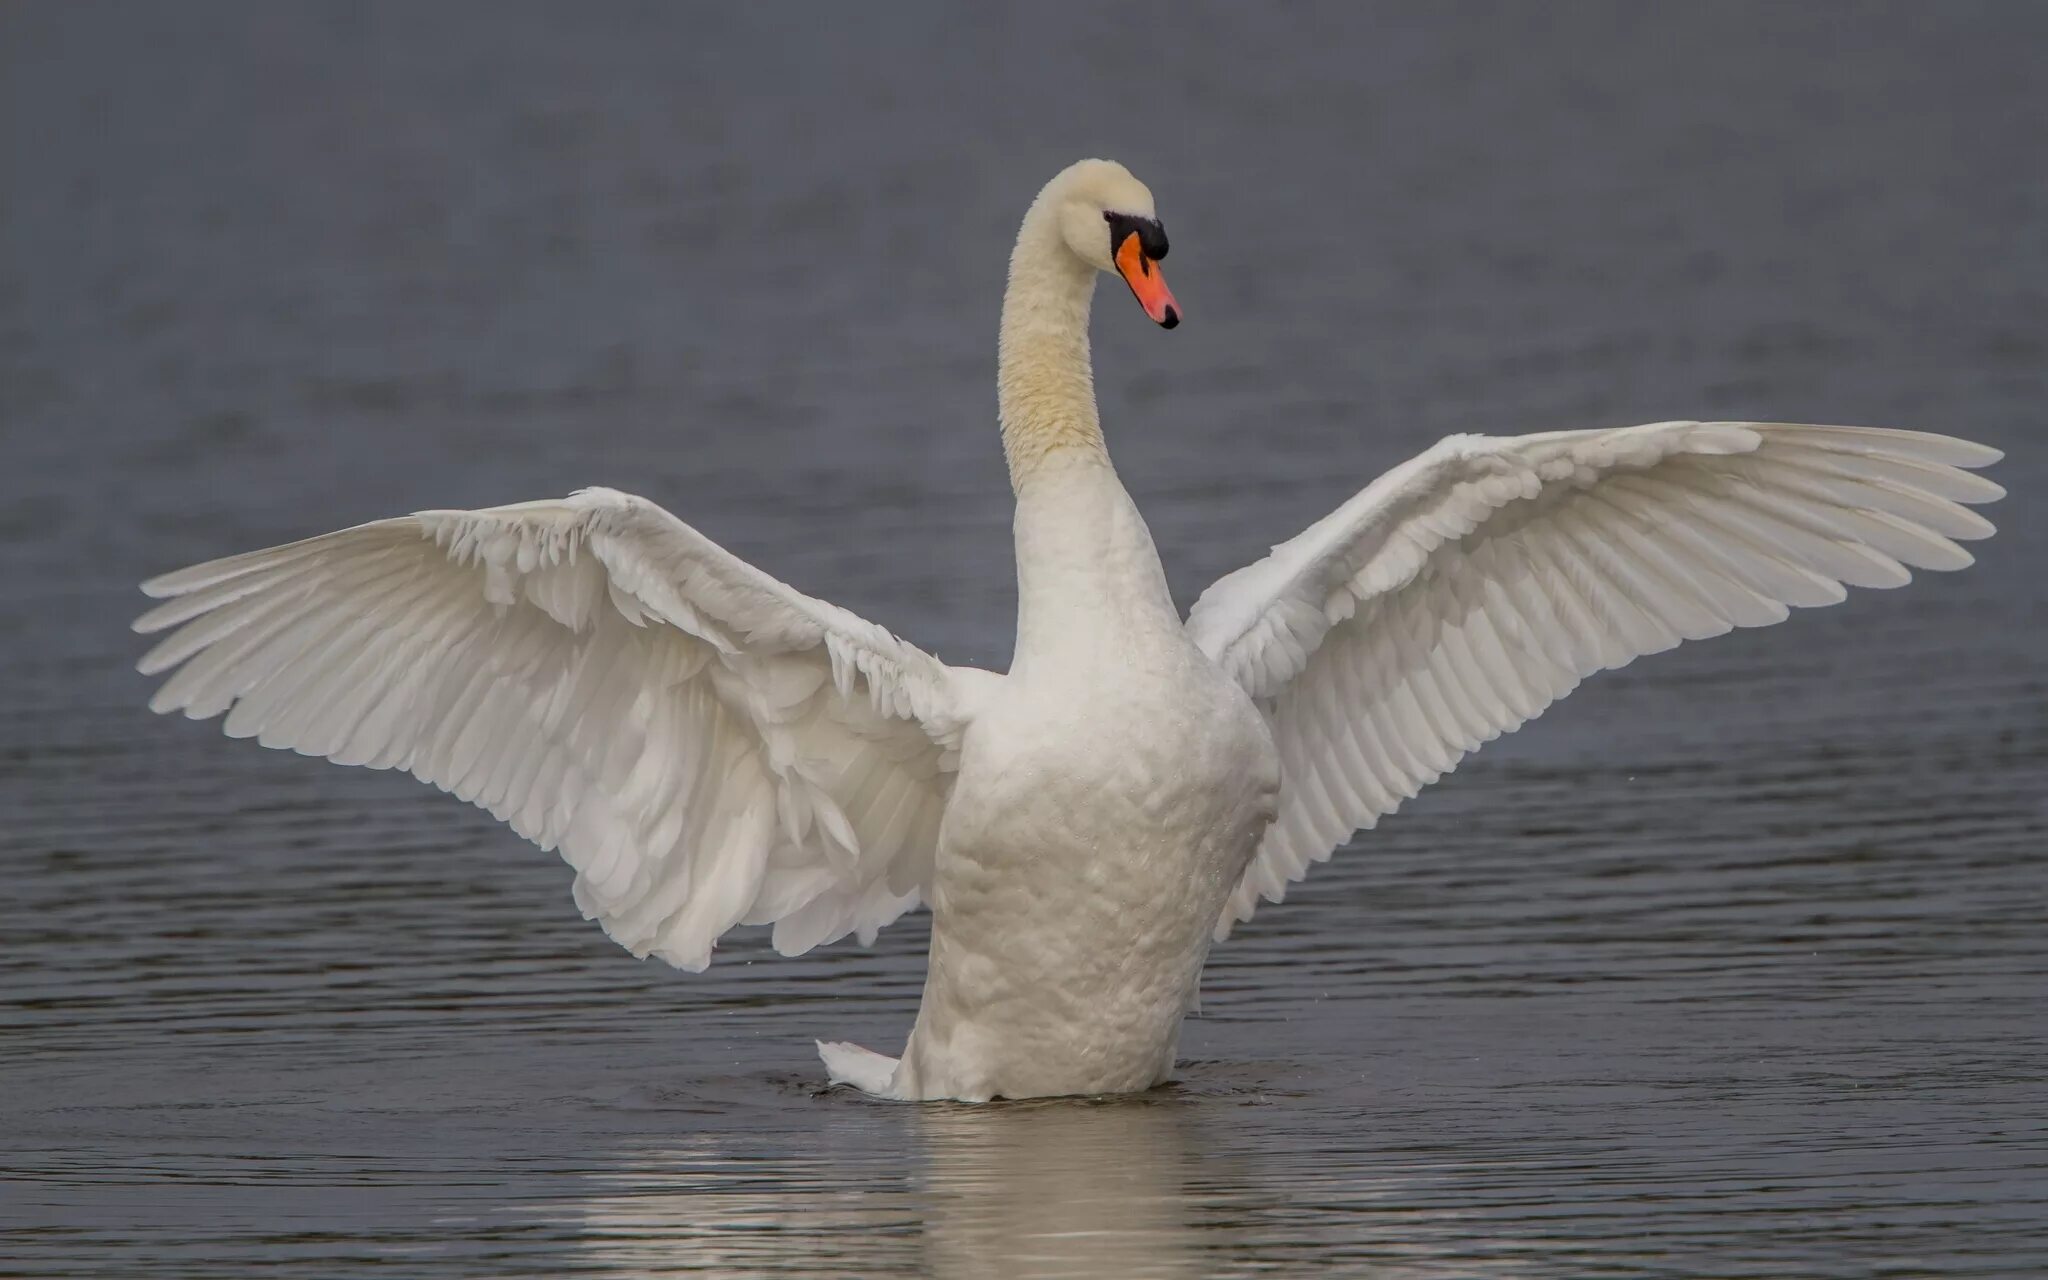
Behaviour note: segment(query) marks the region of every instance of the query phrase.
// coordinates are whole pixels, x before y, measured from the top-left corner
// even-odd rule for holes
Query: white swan
[[[144,585],[164,602],[135,623],[143,633],[175,628],[139,665],[172,674],[150,705],[201,719],[227,711],[226,732],[346,763],[404,770],[483,807],[576,868],[575,901],[625,948],[696,971],[733,925],[771,923],[782,953],[877,930],[922,900],[934,913],[925,997],[901,1061],[848,1045],[821,1045],[831,1076],[888,1098],[965,1100],[1142,1089],[1164,1080],[1211,941],[1482,743],[1538,714],[1590,672],[1870,587],[1971,563],[1958,543],[1993,531],[1963,505],[1998,498],[1999,486],[1961,470],[1994,462],[1996,450],[1942,436],[1838,427],[1676,422],[1622,429],[1446,439],[1203,595],[1183,626],[1151,539],[1108,459],[1094,401],[1087,326],[1097,272],[1121,273],[1153,320],[1172,328],[1180,316],[1156,263],[1168,249],[1149,191],[1116,163],[1085,160],[1052,179],[1026,213],[1012,258],[1000,336],[1000,424],[1014,492],[1019,605],[1014,665],[1006,675],[947,666],[869,622],[775,581],[646,500],[605,489],[482,511],[428,511],[174,572]]]

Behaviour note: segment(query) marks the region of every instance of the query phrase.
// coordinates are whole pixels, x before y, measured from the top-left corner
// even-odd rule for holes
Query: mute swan
[[[575,867],[574,901],[632,953],[700,971],[733,925],[770,923],[782,954],[877,930],[922,901],[933,911],[927,986],[901,1060],[849,1045],[820,1044],[831,1078],[888,1098],[965,1100],[1140,1090],[1166,1079],[1210,943],[1484,742],[1525,723],[1595,670],[1872,587],[1972,562],[1957,542],[1993,532],[1967,508],[2003,492],[1972,473],[2000,453],[1941,435],[1839,427],[1693,422],[1442,441],[1202,595],[1183,625],[1151,538],[1109,460],[1094,400],[1087,324],[1097,273],[1120,274],[1151,320],[1171,329],[1181,317],[1158,264],[1169,248],[1149,191],[1119,164],[1090,159],[1057,174],[1030,206],[1014,246],[1000,324],[999,423],[1014,495],[1019,602],[1014,663],[1007,675],[948,666],[872,623],[769,578],[647,500],[607,489],[479,511],[423,511],[155,577],[138,632],[173,630],[140,661],[144,674],[171,672],[151,708],[225,720],[226,733],[348,764],[402,769],[483,808]]]

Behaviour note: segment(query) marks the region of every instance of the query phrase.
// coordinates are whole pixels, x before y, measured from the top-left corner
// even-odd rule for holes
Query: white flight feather
[[[151,706],[200,718],[228,711],[227,732],[345,763],[400,768],[480,806],[575,867],[577,904],[629,950],[700,970],[717,937],[736,923],[777,923],[776,946],[791,953],[852,932],[866,938],[922,898],[956,756],[961,674],[867,622],[770,579],[649,502],[610,490],[589,488],[567,498],[472,511],[426,511],[163,575],[143,589],[167,601],[136,621],[139,632],[171,631],[139,664],[147,674],[172,673]]]
[[[1223,578],[1200,597],[1187,622],[1190,637],[1258,702],[1272,727],[1283,765],[1279,813],[1216,926],[1219,939],[1360,829],[1369,828],[1479,745],[1528,721],[1590,674],[1693,639],[1783,620],[1787,608],[1838,602],[1846,585],[1892,587],[1908,581],[1911,568],[1950,570],[1972,563],[1957,541],[1989,536],[1993,526],[1960,504],[1994,501],[2004,490],[1966,470],[1996,461],[1997,450],[1942,436],[1900,431],[1781,424],[1670,422],[1630,428],[1505,437],[1452,436],[1387,474],[1264,559]]]

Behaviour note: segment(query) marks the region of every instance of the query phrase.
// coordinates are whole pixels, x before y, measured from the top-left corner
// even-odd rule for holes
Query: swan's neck
[[[999,335],[999,422],[1013,490],[1021,495],[1034,477],[1067,461],[1107,466],[1108,459],[1094,395],[1088,329],[1096,271],[1068,250],[1060,234],[1054,202],[1042,196],[1028,211],[1012,254]]]
[[[1044,662],[1058,671],[1131,661],[1142,637],[1168,637],[1177,644],[1181,631],[1153,542],[1139,513],[1110,466],[1094,395],[1087,328],[1096,272],[1065,247],[1050,194],[1043,194],[1025,218],[1012,258],[1002,317],[999,358],[999,410],[1003,442],[1017,504],[1015,528],[1019,582],[1018,640],[1012,675],[1025,675]]]

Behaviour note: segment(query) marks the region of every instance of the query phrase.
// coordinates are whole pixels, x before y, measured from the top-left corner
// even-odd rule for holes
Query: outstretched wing
[[[1959,469],[1994,463],[1999,451],[1947,437],[1900,431],[1776,424],[1671,422],[1623,429],[1447,439],[1382,478],[1268,557],[1215,583],[1194,606],[1187,627],[1198,646],[1233,674],[1268,714],[1282,760],[1280,812],[1218,922],[1218,939],[1359,830],[1371,826],[1480,745],[1536,716],[1588,675],[1694,639],[1784,620],[1789,608],[1839,602],[1846,586],[1892,587],[1909,581],[1908,566],[1949,571],[1972,561],[1955,540],[1988,537],[1993,526],[1961,505],[2000,498],[2000,486]]]
[[[775,923],[774,945],[787,955],[856,931],[865,940],[921,899],[951,781],[968,672],[953,669],[868,622],[771,579],[643,498],[592,488],[567,498],[473,511],[428,511],[185,569],[145,583],[147,594],[170,599],[135,622],[142,633],[176,628],[140,662],[146,675],[172,671],[150,706],[200,719],[227,712],[226,733],[348,764],[401,769],[481,807],[574,866],[577,905],[627,949],[694,970],[708,965],[715,940],[735,923]]]

